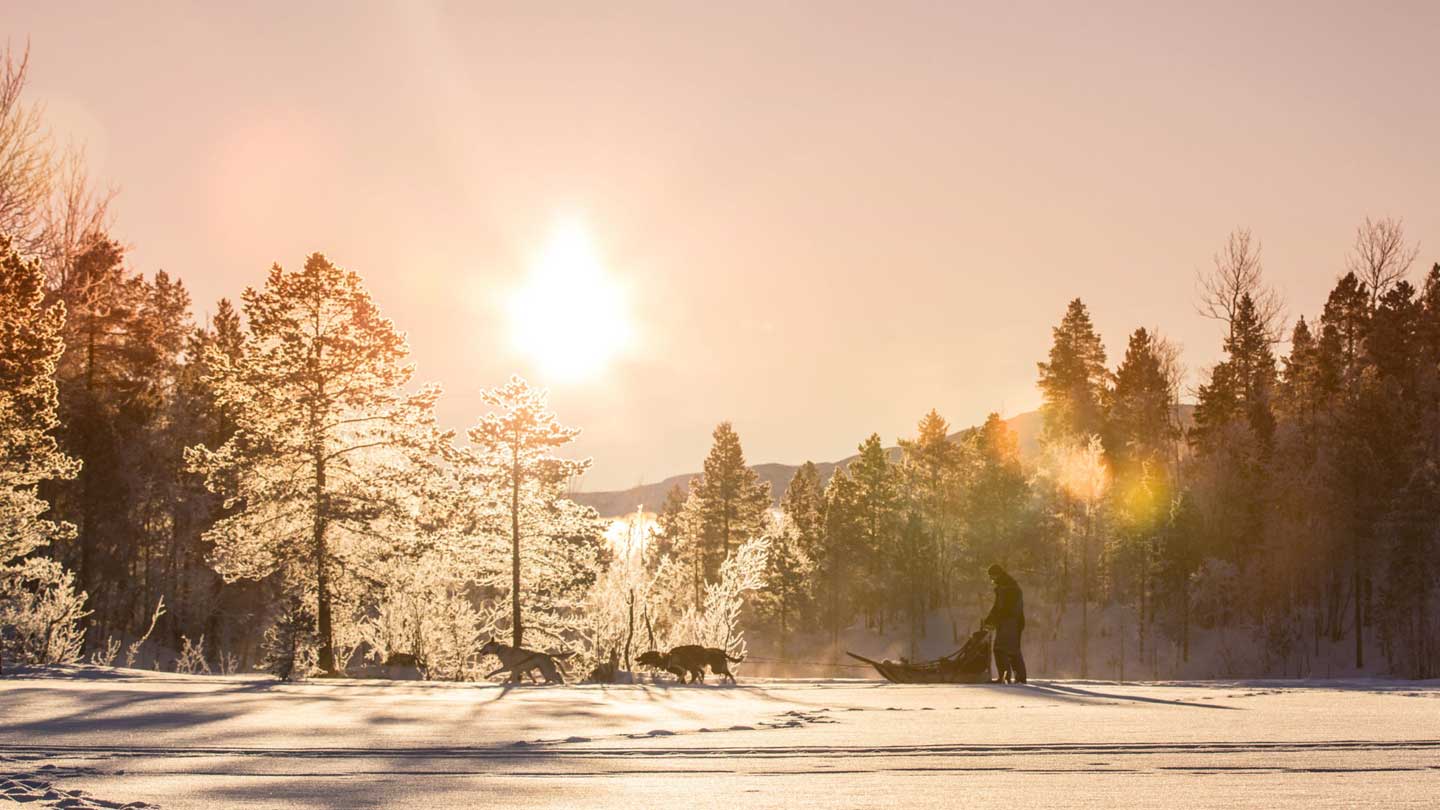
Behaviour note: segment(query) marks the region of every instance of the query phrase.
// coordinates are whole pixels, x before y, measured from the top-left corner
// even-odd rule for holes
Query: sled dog
[[[728,679],[732,683],[736,682],[734,675],[730,670],[728,664],[742,662],[743,658],[731,657],[722,649],[697,645],[683,645],[671,649],[667,654],[652,650],[642,653],[637,660],[639,664],[664,670],[674,674],[681,683],[705,682],[705,669],[708,665],[713,673]]]
[[[494,655],[503,665],[486,676],[490,677],[509,670],[511,683],[518,683],[523,675],[529,676],[533,681],[533,671],[538,670],[546,683],[565,683],[561,661],[573,654],[569,652],[553,654],[507,645],[491,639],[480,648],[480,655]]]

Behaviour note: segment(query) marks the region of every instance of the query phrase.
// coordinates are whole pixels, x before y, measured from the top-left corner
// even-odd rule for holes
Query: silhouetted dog
[[[522,675],[529,675],[533,679],[532,671],[539,670],[546,683],[565,683],[560,661],[574,653],[551,654],[503,644],[491,639],[480,648],[480,655],[495,655],[501,662],[503,666],[487,675],[487,678],[509,669],[511,683],[518,683]]]
[[[737,682],[727,664],[740,662],[744,659],[731,657],[721,649],[692,645],[682,645],[671,649],[667,654],[652,650],[641,654],[637,659],[637,663],[671,672],[682,683],[705,682],[705,667],[709,667],[713,673],[729,679],[733,683]]]

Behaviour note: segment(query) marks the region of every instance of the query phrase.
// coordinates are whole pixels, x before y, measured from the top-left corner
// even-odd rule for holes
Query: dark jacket
[[[1020,646],[1020,637],[1025,625],[1023,599],[1023,594],[1016,581],[1007,574],[1002,574],[995,582],[995,600],[991,610],[984,620],[984,624],[995,629],[995,647],[1008,650],[1018,650]]]

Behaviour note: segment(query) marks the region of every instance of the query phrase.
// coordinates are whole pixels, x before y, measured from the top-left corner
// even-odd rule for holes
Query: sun
[[[584,224],[580,220],[570,219],[559,222],[531,268],[527,282],[512,294],[508,303],[511,335],[515,348],[535,362],[543,375],[552,380],[570,382],[589,380],[603,373],[617,356],[629,347],[633,333],[626,297],[620,285],[607,273]]]

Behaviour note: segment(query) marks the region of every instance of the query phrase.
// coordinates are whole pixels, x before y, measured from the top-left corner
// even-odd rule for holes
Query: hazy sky
[[[933,406],[958,426],[1036,406],[1035,369],[1069,298],[1086,300],[1116,361],[1132,328],[1154,325],[1184,345],[1192,368],[1215,361],[1220,329],[1195,314],[1193,278],[1236,225],[1249,225],[1263,242],[1265,267],[1297,315],[1317,312],[1363,216],[1403,216],[1426,268],[1440,255],[1440,3],[1066,3],[514,3],[104,3],[0,0],[0,35],[32,47],[32,96],[45,100],[58,133],[87,141],[96,174],[119,187],[117,231],[138,271],[169,270],[187,281],[201,315],[261,278],[272,261],[294,269],[313,250],[363,274],[384,311],[409,335],[420,379],[444,384],[443,421],[462,428],[477,415],[479,391],[518,369],[549,385],[561,419],[585,429],[579,452],[597,457],[585,488],[616,488],[699,468],[715,422],[733,419],[752,462],[843,458],[872,430],[892,442]],[[607,267],[627,291],[638,345],[595,383],[548,382],[512,347],[501,301],[525,279],[536,252],[559,216],[583,217]]]

